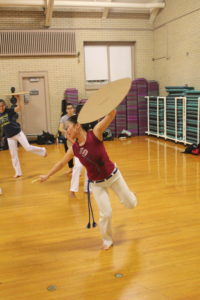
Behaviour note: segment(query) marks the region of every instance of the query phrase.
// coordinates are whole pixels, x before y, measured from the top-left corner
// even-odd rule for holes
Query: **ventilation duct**
[[[68,55],[76,55],[76,49],[75,32],[71,32],[63,30],[17,30],[14,31],[10,30],[0,30],[0,56],[40,56],[47,55],[51,56]]]

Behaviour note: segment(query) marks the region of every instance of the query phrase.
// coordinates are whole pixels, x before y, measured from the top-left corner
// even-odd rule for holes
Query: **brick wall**
[[[154,26],[154,59],[155,57],[154,65],[155,75],[154,79],[159,81],[160,85],[160,95],[166,95],[164,86],[175,85],[182,85],[186,84],[194,86],[196,89],[200,89],[200,37],[200,0],[166,0],[166,6],[157,17]]]
[[[103,20],[99,17],[87,18],[87,16],[69,14],[63,12],[54,14],[54,16],[51,28],[63,28],[76,30],[76,39],[77,49],[80,53],[80,63],[76,57],[33,57],[19,58],[15,57],[9,58],[1,58],[0,63],[0,94],[7,93],[12,85],[19,89],[19,71],[48,71],[50,107],[51,113],[51,129],[54,134],[57,130],[60,113],[60,103],[63,97],[63,93],[66,88],[77,88],[79,92],[79,99],[84,98],[88,95],[85,89],[83,45],[84,41],[136,41],[135,54],[135,77],[144,77],[148,79],[154,79],[154,74],[152,58],[153,56],[153,35],[152,26],[147,19],[110,19]],[[44,29],[44,14],[41,12],[18,12],[0,11],[0,29]]]

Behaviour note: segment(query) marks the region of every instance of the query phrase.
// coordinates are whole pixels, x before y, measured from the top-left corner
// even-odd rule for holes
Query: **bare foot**
[[[112,246],[113,248],[113,244],[109,245],[103,245],[102,250],[109,250]]]
[[[22,176],[23,175],[15,175],[14,178],[18,178]]]
[[[76,198],[75,192],[71,191],[69,193],[69,197],[72,198]]]
[[[44,157],[47,157],[48,154],[47,153],[46,147],[45,149],[44,147],[45,151]]]
[[[4,194],[3,193],[2,188],[0,188],[0,195]]]

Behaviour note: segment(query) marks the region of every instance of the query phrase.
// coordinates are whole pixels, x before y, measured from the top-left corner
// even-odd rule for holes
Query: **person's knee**
[[[28,146],[24,147],[27,152],[31,152],[32,148],[31,145],[26,145]]]
[[[13,156],[12,159],[13,164],[16,165],[18,162],[18,157],[17,156]]]
[[[77,175],[75,176],[80,176],[81,175],[81,171],[82,167],[78,165],[75,164],[73,168],[73,173]]]
[[[14,159],[17,155],[17,153],[13,151],[10,151],[11,158]]]
[[[128,201],[124,201],[124,205],[128,208],[133,208],[137,206],[137,201],[138,203],[137,198],[135,194],[131,192],[130,197],[129,195]]]
[[[10,149],[10,155],[12,160],[18,159],[18,154],[17,149],[13,150],[15,149]]]
[[[111,208],[100,212],[100,214],[101,218],[106,219],[108,219],[112,217],[112,209]]]
[[[79,164],[74,164],[74,169],[77,171],[81,172],[82,168],[83,167]]]

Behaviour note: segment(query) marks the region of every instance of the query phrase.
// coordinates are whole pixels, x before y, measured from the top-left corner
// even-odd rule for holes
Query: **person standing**
[[[111,188],[117,195],[121,203],[128,208],[134,208],[137,204],[137,199],[134,193],[130,190],[116,165],[110,160],[103,144],[103,133],[112,121],[116,114],[116,110],[113,110],[100,121],[93,129],[94,130],[85,131],[81,124],[77,120],[77,115],[74,115],[68,119],[67,132],[71,139],[76,141],[61,160],[55,164],[49,172],[45,175],[40,175],[40,181],[42,182],[47,180],[51,176],[64,167],[69,160],[75,155],[85,167],[87,172],[93,194],[99,209],[99,226],[103,240],[103,249],[106,250],[110,248],[113,244],[112,229],[111,223],[112,217],[112,210],[108,193],[108,188]]]
[[[61,102],[61,117],[65,115],[66,113],[67,100],[65,97]]]
[[[72,174],[70,185],[70,190],[69,197],[72,198],[76,198],[75,193],[77,193],[79,190],[79,186],[81,173],[84,166],[82,165],[77,157],[74,157],[74,165],[73,169]],[[88,191],[88,179],[86,171],[84,170],[85,171],[84,178],[84,192],[87,193]]]
[[[47,152],[46,148],[42,147],[38,147],[30,145],[25,135],[21,129],[20,124],[16,122],[16,119],[12,117],[23,108],[21,103],[20,100],[19,96],[17,96],[17,102],[15,107],[13,108],[7,108],[4,100],[0,98],[0,127],[2,127],[5,135],[7,139],[13,167],[15,171],[15,178],[22,176],[22,172],[19,159],[18,156],[18,150],[17,145],[18,147],[18,142],[22,145],[25,150],[31,152],[35,154],[43,157],[47,156]]]
[[[72,104],[71,103],[67,103],[66,106],[66,114],[61,117],[59,126],[59,130],[61,133],[63,138],[63,142],[65,151],[66,153],[68,149],[68,146],[71,146],[71,142],[67,140],[66,136],[67,132],[66,124],[68,119],[73,115],[74,115],[74,108]],[[70,171],[67,173],[72,173],[72,169],[74,165],[73,160],[72,158],[68,163],[68,164]]]

